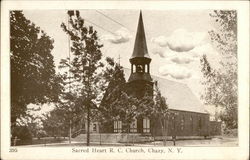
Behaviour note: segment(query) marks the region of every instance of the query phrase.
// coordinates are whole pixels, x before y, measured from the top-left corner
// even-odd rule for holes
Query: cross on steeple
[[[118,63],[120,67],[120,60],[121,58],[119,53],[118,58]]]

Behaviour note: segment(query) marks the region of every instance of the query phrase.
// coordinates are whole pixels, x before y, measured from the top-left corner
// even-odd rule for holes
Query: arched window
[[[175,117],[173,116],[171,117],[172,121],[172,130],[175,130]]]
[[[190,119],[191,130],[193,133],[193,116],[191,114]]]
[[[130,132],[132,133],[136,133],[137,131],[137,120],[135,119],[130,125]]]
[[[114,132],[116,133],[120,133],[122,130],[122,121],[114,121]]]
[[[93,125],[93,132],[96,132],[97,130],[97,124],[95,122]]]
[[[136,65],[136,72],[140,73],[144,72],[144,68],[143,65]]]
[[[148,118],[144,118],[143,121],[143,132],[145,133],[149,133],[150,131],[150,120]]]
[[[199,117],[198,126],[199,126],[199,130],[201,130],[202,126],[202,122],[201,117]]]
[[[184,126],[185,122],[184,116],[183,114],[181,121],[181,130],[184,130]]]

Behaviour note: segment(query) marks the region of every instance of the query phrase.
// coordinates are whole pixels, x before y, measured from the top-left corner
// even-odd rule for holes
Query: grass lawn
[[[68,139],[67,137],[63,138],[65,137],[55,137],[57,138],[51,137],[44,137],[39,139],[37,138],[32,138],[32,140],[17,140],[16,145],[16,146],[27,145],[45,144],[57,143],[61,143],[69,140]]]
[[[176,142],[176,146],[188,147],[189,146],[218,146],[216,147],[223,146],[223,147],[230,146],[237,146],[238,144],[238,139],[236,138],[230,138],[227,137],[223,138],[217,138],[198,140],[177,140]],[[27,146],[32,147],[69,147],[86,146],[86,143],[84,142],[76,142],[72,141],[72,142],[70,145],[67,139],[62,139],[55,141],[52,140],[52,138],[49,142],[48,140],[47,143],[39,143],[31,145],[31,144]],[[92,142],[91,141],[90,146],[134,146],[164,146],[162,141],[154,141],[156,142],[138,143],[134,143],[136,144],[130,143],[106,143]],[[167,141],[166,144],[166,146],[174,146],[172,141]],[[41,142],[43,141],[38,141]]]

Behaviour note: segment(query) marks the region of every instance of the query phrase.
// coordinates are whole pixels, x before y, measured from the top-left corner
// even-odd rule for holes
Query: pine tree
[[[95,99],[97,98],[99,89],[98,88],[98,83],[100,79],[98,72],[98,68],[104,67],[102,61],[101,63],[102,54],[100,49],[103,45],[100,45],[98,40],[97,31],[94,30],[92,26],[87,27],[84,23],[84,19],[80,15],[80,11],[68,11],[69,20],[69,24],[68,28],[63,22],[61,26],[65,32],[69,35],[71,42],[71,52],[73,52],[73,59],[70,63],[72,66],[70,70],[73,75],[75,80],[82,84],[80,95],[82,102],[81,106],[86,109],[87,115],[87,145],[89,145],[90,137],[89,129],[90,125],[91,110]]]

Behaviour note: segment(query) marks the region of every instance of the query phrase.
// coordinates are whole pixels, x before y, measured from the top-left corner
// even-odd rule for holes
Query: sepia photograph
[[[66,148],[70,149],[70,153],[90,153],[101,154],[118,152],[133,154],[170,154],[174,152],[180,154],[188,147],[201,148],[226,148],[239,147],[239,121],[241,117],[239,113],[239,39],[239,10],[235,9],[160,9],[150,9],[142,7],[119,9],[92,8],[86,9],[36,9],[32,8],[8,9],[9,44],[8,53],[3,53],[9,58],[9,106],[0,106],[8,108],[9,113],[3,113],[10,117],[4,121],[9,125],[8,134],[9,152],[17,152],[22,149],[55,149]],[[5,84],[1,81],[1,88]],[[3,95],[1,90],[1,100]]]
[[[11,137],[12,145],[52,146],[91,145],[150,145],[154,146],[165,145],[180,145],[237,146],[237,42],[237,11],[231,10],[171,11],[117,10],[89,10],[45,11],[10,11],[11,105]]]

